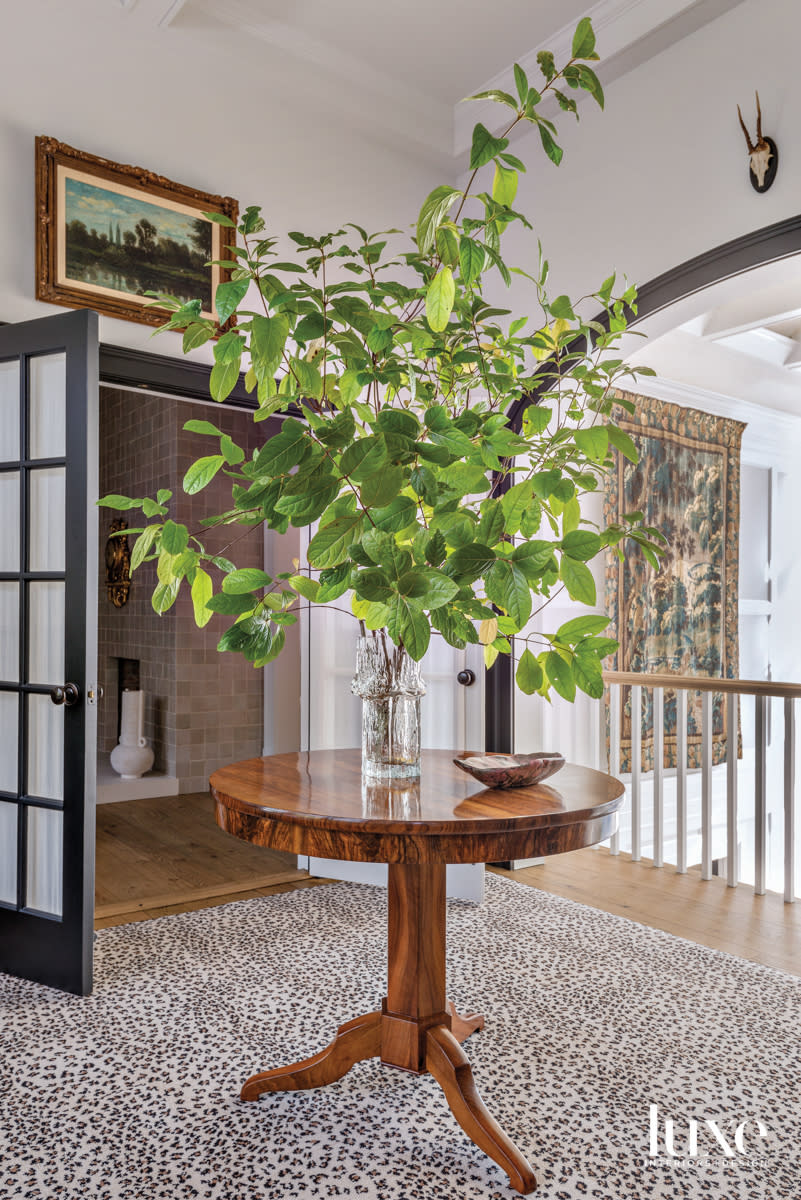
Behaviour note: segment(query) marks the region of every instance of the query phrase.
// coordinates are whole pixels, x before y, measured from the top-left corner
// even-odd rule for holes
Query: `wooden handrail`
[[[720,678],[701,676],[673,675],[665,673],[643,674],[629,672],[605,671],[602,676],[606,684],[638,685],[653,688],[678,689],[700,692],[731,693],[742,695],[765,696],[790,698],[801,697],[801,684],[782,682]]]

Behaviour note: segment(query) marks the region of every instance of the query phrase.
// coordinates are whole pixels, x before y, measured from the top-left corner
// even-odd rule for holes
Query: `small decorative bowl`
[[[488,754],[453,759],[456,766],[473,776],[487,787],[496,788],[510,788],[530,786],[543,781],[558,771],[565,763],[565,757],[557,752],[540,752],[529,754]]]

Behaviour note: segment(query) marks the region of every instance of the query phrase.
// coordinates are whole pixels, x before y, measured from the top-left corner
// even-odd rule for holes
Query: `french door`
[[[96,605],[98,338],[96,313],[82,310],[0,328],[0,970],[82,995],[91,991],[94,867]]]

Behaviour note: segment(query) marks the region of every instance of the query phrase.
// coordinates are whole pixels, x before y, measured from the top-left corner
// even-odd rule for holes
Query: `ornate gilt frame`
[[[201,191],[178,183],[140,167],[120,164],[76,149],[47,136],[37,136],[36,141],[36,299],[73,308],[89,308],[119,318],[151,325],[160,325],[167,315],[165,310],[146,306],[143,302],[126,299],[124,293],[116,294],[105,287],[96,290],[83,286],[72,286],[58,278],[58,231],[62,216],[58,210],[57,169],[62,166],[141,192],[143,199],[156,203],[164,199],[204,212],[223,213],[236,223],[238,216],[238,204],[235,199]],[[228,258],[228,248],[235,243],[235,229],[214,224],[213,259]]]

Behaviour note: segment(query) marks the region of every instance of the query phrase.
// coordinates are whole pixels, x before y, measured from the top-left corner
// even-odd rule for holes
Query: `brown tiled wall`
[[[218,653],[215,646],[231,619],[216,615],[202,631],[195,626],[188,589],[184,586],[175,607],[159,618],[149,604],[156,572],[150,563],[135,573],[128,605],[116,610],[108,600],[104,582],[104,547],[109,525],[115,514],[101,509],[101,585],[99,628],[99,675],[106,694],[100,712],[99,749],[109,752],[117,739],[117,655],[141,660],[141,686],[146,692],[146,736],[151,739],[156,755],[155,767],[179,778],[181,791],[205,790],[209,773],[221,764],[261,753],[263,734],[263,675],[238,656]],[[183,495],[179,481],[192,459],[216,450],[215,440],[183,431],[183,423],[192,418],[209,419],[241,445],[247,456],[269,436],[264,425],[254,425],[248,413],[102,387],[101,392],[101,494],[154,495],[158,486],[171,486],[175,494],[171,514],[200,535],[207,549],[220,553],[234,538],[238,539],[227,554],[239,566],[264,566],[263,535],[259,528],[242,536],[243,526],[201,531],[200,519],[230,505],[230,480],[222,474],[194,498]],[[126,515],[133,526],[135,513]]]
[[[174,776],[176,764],[175,739],[175,615],[171,611],[160,618],[154,613],[150,601],[156,576],[154,564],[145,564],[134,576],[127,605],[117,610],[108,598],[105,582],[105,545],[111,522],[120,515],[134,528],[142,514],[137,510],[119,513],[106,508],[100,508],[98,659],[99,682],[105,691],[98,713],[98,750],[109,754],[116,743],[118,726],[117,656],[140,660],[140,686],[146,692],[145,733],[155,751],[155,769]],[[154,495],[156,490],[175,475],[176,441],[176,401],[104,387],[100,391],[100,494]]]

